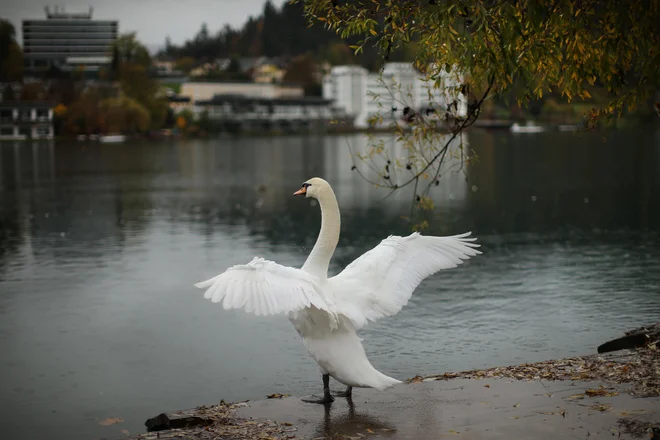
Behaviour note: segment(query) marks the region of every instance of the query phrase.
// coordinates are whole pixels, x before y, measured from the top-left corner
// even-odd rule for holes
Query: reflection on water
[[[387,235],[409,233],[409,226],[400,218],[409,212],[410,194],[403,191],[385,199],[386,192],[367,185],[354,173],[347,143],[359,147],[365,138],[357,137],[293,137],[99,145],[36,143],[0,143],[0,362],[3,432],[9,439],[48,435],[52,438],[118,437],[120,428],[140,432],[143,420],[159,412],[224,400],[253,399],[275,392],[306,394],[318,391],[321,378],[285,317],[259,317],[211,306],[191,284],[258,255],[289,265],[301,265],[313,245],[321,216],[312,202],[290,196],[305,179],[319,174],[334,186],[342,211],[342,237],[330,271],[336,272]],[[523,136],[470,132],[469,145],[479,159],[464,174],[448,172],[434,195],[439,208],[433,213],[431,233],[450,234],[472,230],[479,238],[485,253],[463,266],[426,280],[404,311],[361,332],[374,366],[400,379],[423,374],[545,359],[593,351],[597,345],[631,327],[657,319],[660,312],[660,137],[653,133],[581,134],[557,133]],[[126,422],[109,427],[97,426],[105,417],[122,417]]]

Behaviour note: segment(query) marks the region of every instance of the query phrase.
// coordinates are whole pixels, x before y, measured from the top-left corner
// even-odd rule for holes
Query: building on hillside
[[[204,81],[193,81],[182,83],[179,95],[189,97],[194,105],[198,101],[207,101],[212,99],[217,95],[240,95],[250,98],[262,98],[266,99],[289,98],[300,98],[304,96],[304,90],[302,86],[295,84],[286,84],[242,82]]]
[[[437,88],[409,63],[386,63],[382,74],[370,73],[360,66],[334,66],[323,80],[323,98],[333,100],[335,108],[344,112],[353,120],[356,127],[367,127],[371,118],[378,115],[382,117],[384,125],[391,123],[402,114],[402,109],[408,107],[423,114],[427,108],[446,109],[456,98],[457,104],[456,117],[464,117],[467,113],[467,105],[463,96],[458,94],[455,99],[448,89],[460,85],[460,77],[452,73],[444,73]]]
[[[254,68],[252,72],[252,78],[254,82],[259,83],[278,83],[282,82],[285,74],[285,70],[280,68],[274,64],[263,64]]]
[[[72,71],[78,69],[82,69],[87,72],[94,72],[103,67],[110,66],[112,59],[112,46],[118,35],[118,22],[114,20],[93,20],[91,7],[88,13],[67,13],[57,8],[52,12],[46,7],[46,19],[30,20],[23,20],[22,25],[24,61],[25,73],[34,75],[53,67],[63,71]]]
[[[53,103],[40,101],[2,101],[0,104],[0,140],[50,139],[54,137],[53,120]]]

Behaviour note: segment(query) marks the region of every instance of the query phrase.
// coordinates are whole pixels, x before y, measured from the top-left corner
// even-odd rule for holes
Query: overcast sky
[[[47,0],[0,0],[0,17],[10,20],[16,28],[18,40],[22,45],[21,19],[45,19],[44,7],[48,5],[52,11],[55,4],[64,7],[67,12],[87,12],[90,6],[94,9],[93,18],[102,19],[118,19],[120,32],[136,31],[139,39],[150,47],[163,45],[168,34],[174,43],[180,43],[194,36],[199,30],[203,22],[207,23],[209,30],[213,33],[223,27],[226,22],[233,27],[241,26],[250,15],[259,15],[266,0],[56,0],[50,4]],[[274,0],[273,2],[279,9],[285,0]]]

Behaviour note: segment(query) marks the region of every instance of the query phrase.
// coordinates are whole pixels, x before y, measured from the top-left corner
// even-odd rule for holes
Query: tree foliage
[[[121,34],[115,42],[113,46],[113,59],[119,63],[117,67],[121,68],[121,63],[127,63],[142,66],[146,68],[151,65],[151,57],[147,49],[137,38],[135,32]]]
[[[102,101],[99,104],[100,121],[102,126],[102,131],[110,133],[132,133],[148,130],[150,123],[150,115],[147,109],[135,100],[125,96],[115,98],[109,98]]]
[[[312,20],[320,21],[343,38],[358,36],[362,37],[357,52],[369,45],[378,46],[385,57],[393,50],[414,41],[418,42],[415,63],[422,68],[435,64],[429,75],[436,78],[442,69],[455,67],[469,75],[469,83],[478,88],[491,84],[491,94],[501,94],[509,90],[513,84],[521,84],[527,91],[516,98],[524,104],[548,91],[559,92],[568,99],[589,99],[591,87],[604,87],[610,95],[612,104],[598,110],[606,114],[620,113],[627,108],[635,108],[660,82],[660,4],[655,0],[633,2],[593,0],[555,0],[550,2],[518,1],[416,0],[384,1],[366,0],[346,2],[331,0],[304,0],[305,11]]]
[[[12,23],[6,20],[0,19],[0,82],[4,82],[21,81],[23,74],[23,53],[20,47],[16,41],[16,34],[15,29]]]
[[[78,99],[68,107],[58,105],[59,111],[55,114],[63,120],[64,127],[68,132],[78,134],[119,133],[133,133],[147,130],[150,125],[150,115],[148,110],[136,100],[126,96],[110,96],[114,92],[98,87],[90,87],[84,91]]]
[[[407,132],[397,127],[400,140],[405,146],[403,155],[382,158],[377,184],[394,189],[414,184],[417,202],[423,204],[431,186],[437,185],[443,163],[453,154],[469,157],[462,149],[461,132],[477,118],[484,103],[493,98],[512,99],[523,108],[550,93],[569,102],[579,100],[591,105],[584,122],[590,127],[602,119],[615,118],[642,105],[650,109],[649,94],[660,87],[660,3],[656,0],[645,0],[634,2],[595,0],[552,0],[548,2],[474,0],[293,0],[304,4],[305,12],[310,22],[319,24],[344,39],[359,38],[352,47],[357,53],[376,47],[383,59],[389,59],[396,50],[414,44],[414,64],[437,86],[441,88],[447,71],[460,72],[464,78],[450,92],[468,99],[468,116],[451,118],[451,123],[444,124],[450,135],[436,136],[435,123],[431,126],[425,118],[409,113]],[[373,145],[363,157],[370,159],[388,152],[382,145]],[[426,193],[419,194],[417,188],[426,179]],[[457,151],[452,154],[452,146],[458,141]],[[595,101],[592,96],[597,93],[603,98]],[[393,173],[398,167],[403,173]]]
[[[303,86],[307,95],[319,95],[317,88],[319,81],[319,77],[317,64],[311,55],[307,54],[296,57],[292,60],[282,79],[286,82],[290,82],[299,84]]]
[[[133,32],[119,36],[115,45],[119,60],[119,68],[118,77],[122,92],[125,96],[134,100],[146,109],[150,117],[150,127],[155,128],[161,128],[165,121],[168,106],[164,97],[160,96],[160,83],[150,75],[149,70],[151,63],[151,59],[146,48],[137,40]]]

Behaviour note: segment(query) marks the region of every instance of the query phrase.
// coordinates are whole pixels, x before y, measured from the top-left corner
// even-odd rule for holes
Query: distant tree
[[[163,51],[165,55],[169,57],[173,57],[176,53],[176,49],[174,45],[173,45],[169,36],[167,36],[165,40],[164,48]]]
[[[67,108],[62,129],[67,132],[75,134],[89,134],[100,133],[102,128],[102,122],[99,110],[99,103],[102,99],[102,95],[97,88],[92,87],[85,90],[78,98],[78,99]]]
[[[181,58],[180,58],[175,61],[174,64],[175,69],[179,70],[183,72],[188,73],[195,65],[195,59],[189,56]]]
[[[313,58],[309,55],[303,55],[293,59],[283,78],[283,81],[296,83],[301,85],[305,88],[306,94],[311,94],[318,95],[319,86],[317,67],[317,64]]]
[[[163,125],[164,128],[173,128],[176,121],[174,111],[168,106],[165,119]]]
[[[230,57],[230,61],[226,70],[226,72],[231,73],[241,73],[241,68],[238,56],[237,55],[233,55]]]
[[[148,67],[151,65],[151,57],[146,47],[138,41],[135,32],[120,35],[114,43],[113,52],[120,64],[123,63],[128,63]]]
[[[355,64],[357,63],[357,59],[348,45],[342,42],[335,42],[337,43],[332,43],[324,47],[320,54],[321,58],[333,65],[340,65]]]
[[[196,41],[201,42],[205,42],[209,40],[209,34],[208,27],[206,23],[202,23],[200,30],[195,38]]]
[[[76,100],[76,96],[77,92],[76,87],[76,83],[70,78],[59,78],[49,82],[49,87],[48,94],[49,100],[52,100],[60,104],[67,106]]]
[[[11,22],[0,18],[0,82],[20,81],[23,76],[23,53],[15,38],[16,36],[15,29]]]
[[[99,114],[102,124],[101,131],[109,133],[133,133],[147,130],[150,125],[150,115],[148,110],[135,100],[125,96],[121,97],[105,99],[99,103]]]
[[[149,76],[146,68],[142,65],[126,64],[122,66],[120,74],[120,84],[122,92],[142,105],[150,112],[151,118],[151,124],[153,128],[161,128],[165,120],[168,106],[165,97],[160,95],[160,86],[157,80]]]
[[[2,99],[8,101],[12,101],[16,100],[16,94],[11,84],[7,84],[3,90],[2,97]]]
[[[38,101],[45,100],[48,94],[43,84],[39,82],[31,82],[23,85],[20,95],[19,99],[25,101]]]
[[[115,80],[119,77],[120,66],[121,58],[118,45],[115,44],[113,47],[113,53],[111,62],[111,66],[110,70],[112,79]]]

